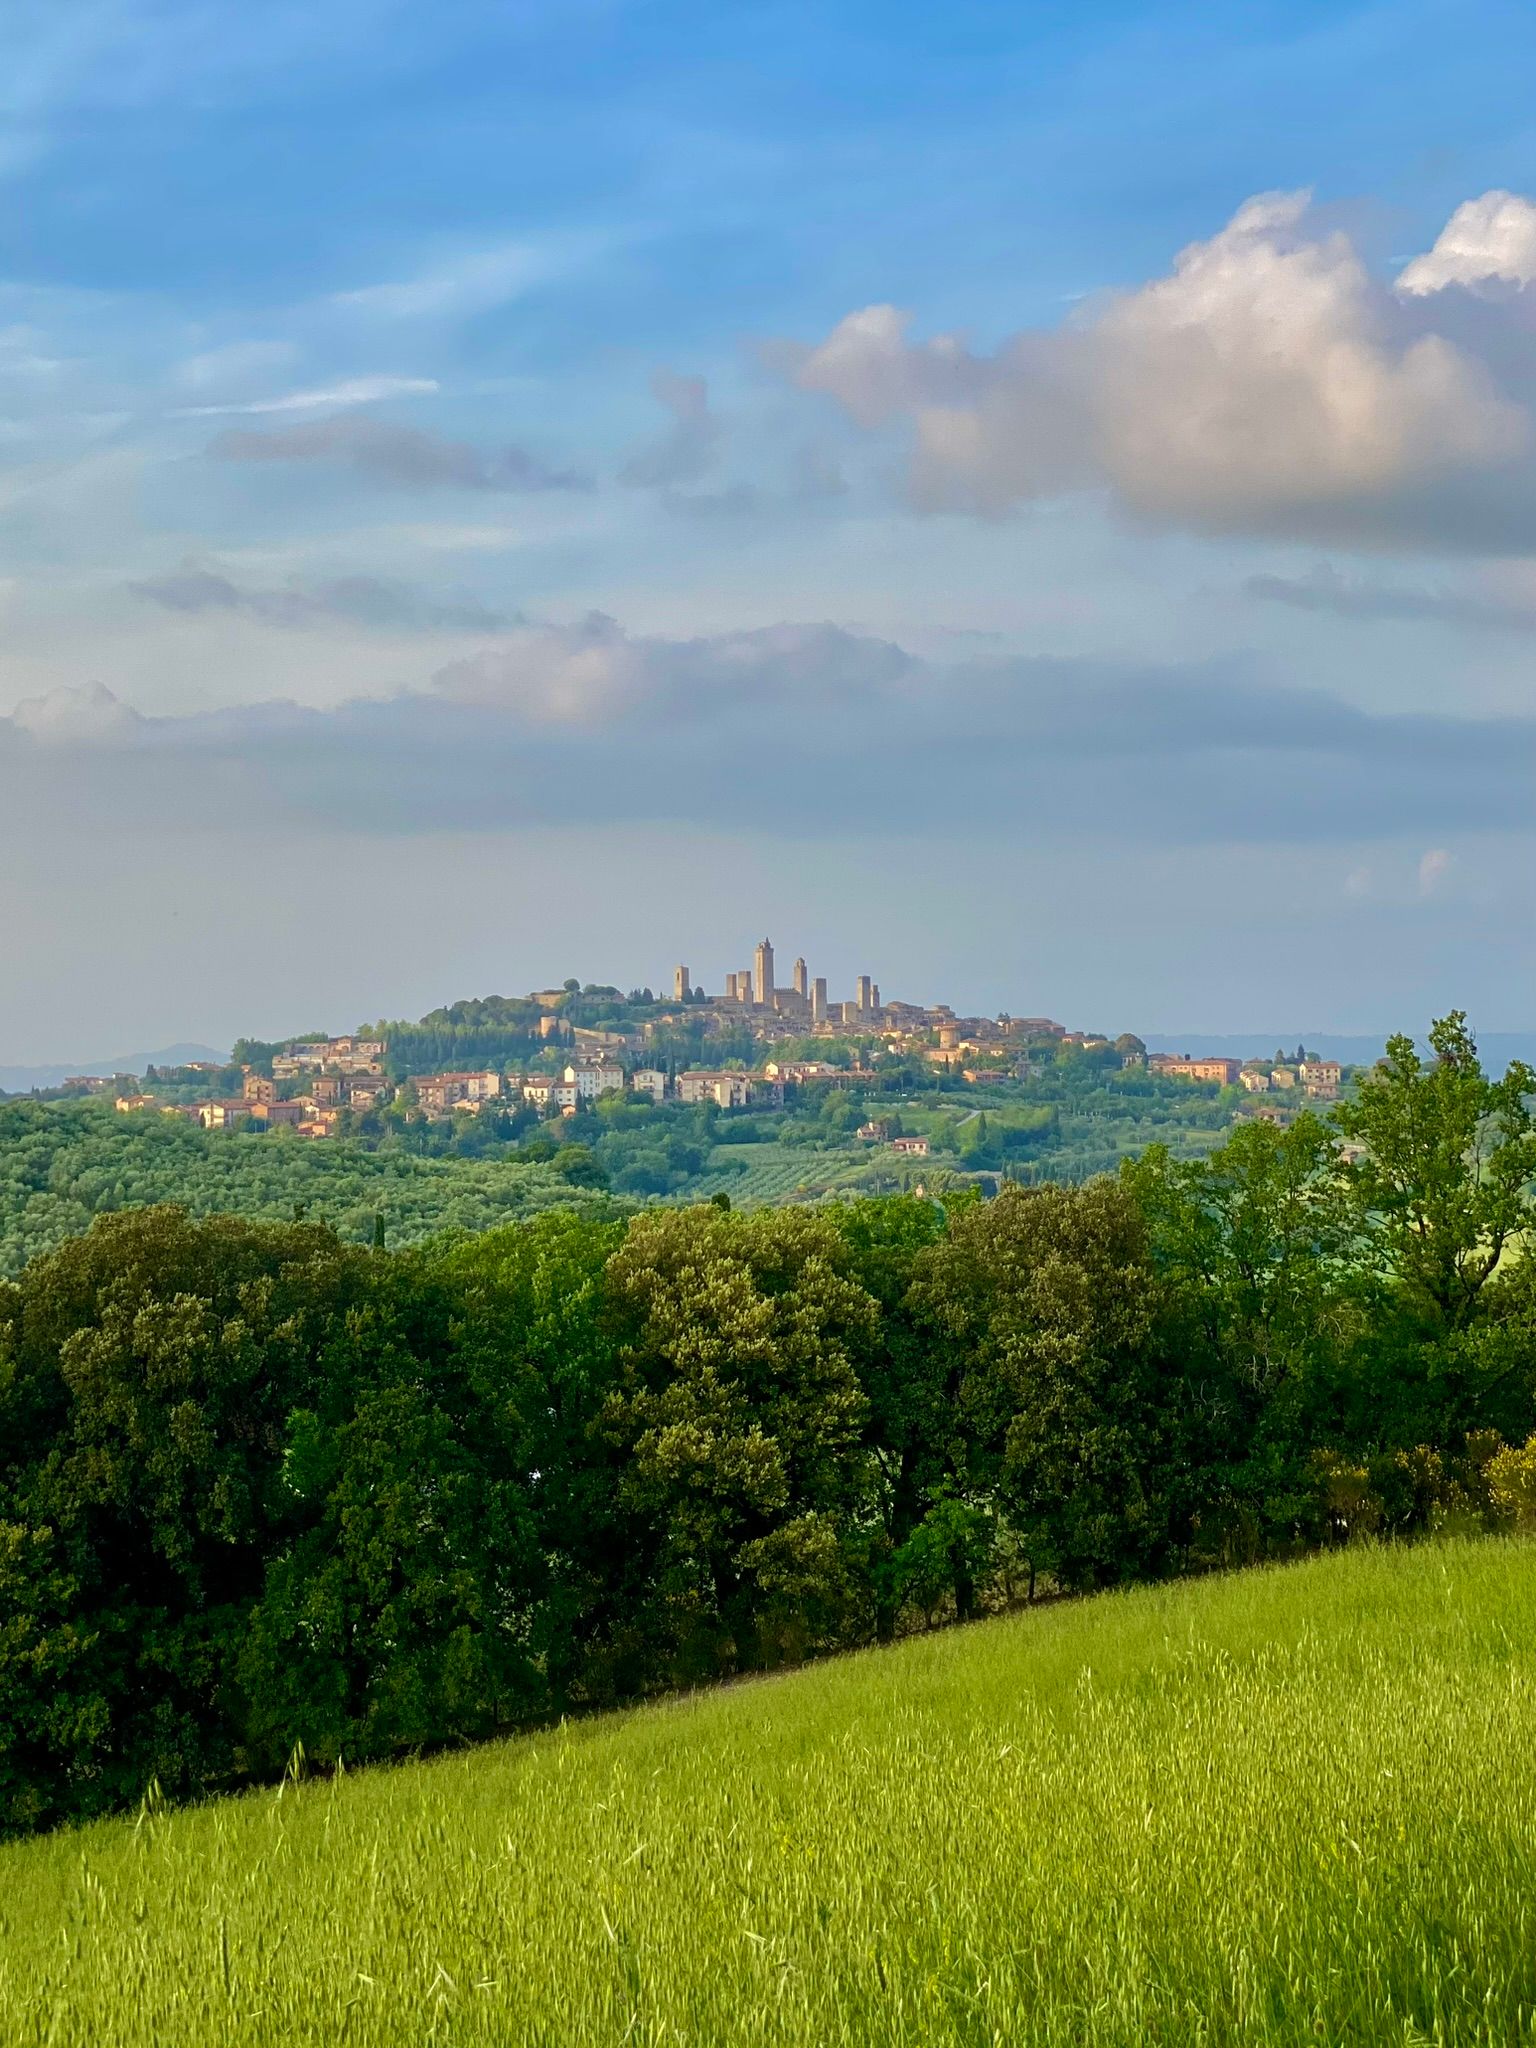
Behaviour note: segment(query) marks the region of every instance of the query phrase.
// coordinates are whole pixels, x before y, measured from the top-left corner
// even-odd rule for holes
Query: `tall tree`
[[[904,1195],[863,1199],[830,1212],[851,1254],[853,1275],[879,1306],[876,1342],[861,1371],[865,1393],[863,1440],[873,1462],[869,1569],[877,1640],[893,1638],[905,1599],[918,1575],[931,1583],[933,1544],[924,1546],[922,1561],[908,1547],[938,1498],[963,1486],[966,1456],[957,1407],[958,1376],[954,1352],[931,1341],[931,1333],[914,1314],[911,1293],[924,1254],[942,1239],[949,1218],[937,1201]]]
[[[706,1207],[637,1216],[607,1270],[609,1296],[625,1327],[623,1383],[609,1404],[604,1427],[624,1460],[618,1495],[630,1518],[630,1541],[650,1559],[644,1618],[653,1640],[669,1650],[679,1676],[769,1665],[840,1635],[852,1597],[846,1536],[867,1511],[868,1474],[858,1449],[864,1406],[857,1366],[874,1345],[878,1306],[852,1275],[847,1245],[830,1220],[799,1209],[742,1215]]]
[[[983,1506],[989,1487],[1021,1542],[1030,1568],[1076,1588],[1130,1577],[1167,1559],[1185,1532],[1190,1506],[1182,1447],[1189,1392],[1166,1340],[1162,1291],[1149,1257],[1145,1225],[1128,1191],[1103,1179],[1080,1188],[1002,1189],[995,1201],[956,1214],[946,1239],[927,1254],[913,1294],[937,1341],[954,1348],[958,1378],[957,1410],[969,1443],[968,1495]],[[972,1599],[966,1554],[956,1555],[956,1606],[963,1615]]]
[[[328,1337],[368,1290],[370,1261],[316,1226],[261,1227],[228,1218],[196,1225],[172,1208],[102,1218],[89,1233],[32,1265],[0,1298],[0,1518],[29,1533],[9,1550],[10,1585],[0,1587],[0,1707],[51,1672],[61,1689],[29,1738],[29,1798],[50,1801],[52,1813],[87,1814],[137,1796],[152,1777],[169,1791],[198,1789],[239,1771],[242,1734],[237,1663],[263,1580],[274,1527],[286,1514],[281,1475],[287,1415],[317,1394]]]
[[[1536,1168],[1536,1074],[1524,1062],[1513,1062],[1499,1080],[1485,1074],[1463,1012],[1435,1021],[1428,1036],[1432,1058],[1423,1060],[1408,1036],[1390,1038],[1385,1057],[1334,1112],[1335,1123],[1353,1147],[1344,1169],[1360,1222],[1383,1267],[1432,1331],[1447,1334],[1465,1329],[1478,1317],[1486,1289],[1507,1253],[1526,1242],[1532,1229],[1528,1193]]]
[[[609,1302],[605,1268],[626,1235],[623,1222],[554,1211],[529,1223],[483,1234],[449,1247],[441,1262],[459,1303],[452,1338],[487,1418],[513,1418],[526,1443],[526,1477],[545,1576],[532,1644],[557,1709],[613,1700],[644,1687],[647,1649],[635,1621],[635,1563],[624,1540],[618,1510],[619,1458],[601,1429],[607,1406],[619,1383],[619,1326]]]
[[[1221,1530],[1221,1554],[1240,1559],[1313,1519],[1316,1490],[1307,1460],[1315,1431],[1329,1432],[1352,1397],[1361,1344],[1379,1306],[1380,1291],[1358,1267],[1358,1234],[1340,1175],[1339,1144],[1326,1124],[1306,1111],[1287,1129],[1263,1120],[1245,1123],[1203,1159],[1178,1161],[1161,1146],[1122,1166],[1121,1179],[1146,1220],[1151,1258],[1166,1288],[1165,1309],[1180,1332],[1176,1343],[1190,1380],[1189,1453],[1196,1464],[1207,1538]]]
[[[1528,1277],[1532,1224],[1529,1189],[1536,1167],[1536,1073],[1518,1061],[1497,1080],[1485,1073],[1464,1015],[1456,1011],[1432,1025],[1427,1060],[1404,1035],[1390,1039],[1385,1057],[1333,1114],[1349,1145],[1344,1172],[1368,1262],[1387,1285],[1393,1314],[1376,1326],[1364,1383],[1372,1424],[1360,1434],[1380,1443],[1445,1442],[1479,1428],[1524,1434],[1536,1417],[1536,1304]]]

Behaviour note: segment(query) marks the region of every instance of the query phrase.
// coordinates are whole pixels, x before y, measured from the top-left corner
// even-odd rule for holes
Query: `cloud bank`
[[[816,347],[776,347],[770,357],[802,390],[828,396],[866,430],[902,422],[912,437],[909,489],[919,505],[995,514],[1072,492],[1101,491],[1138,520],[1195,529],[1323,538],[1359,544],[1516,549],[1536,544],[1536,353],[1536,205],[1503,191],[1463,205],[1432,248],[1391,283],[1374,275],[1347,234],[1319,227],[1304,192],[1251,198],[1214,237],[1183,249],[1168,275],[1095,301],[1069,326],[1019,332],[990,355],[977,354],[959,335],[913,340],[911,314],[880,304],[849,313]]]
[[[1458,830],[1528,830],[1536,759],[1536,719],[1370,714],[1322,692],[1277,686],[1232,662],[1160,668],[1043,659],[936,664],[885,640],[821,623],[688,638],[635,635],[597,614],[572,624],[517,627],[416,690],[319,711],[269,701],[196,717],[142,718],[101,687],[55,693],[0,721],[0,810],[22,824],[69,799],[113,827],[321,825],[372,834],[519,828],[527,824],[669,822],[814,838],[867,837],[926,861],[983,825],[1028,844],[1085,835],[1105,846],[1332,843],[1413,833],[1434,844]]]

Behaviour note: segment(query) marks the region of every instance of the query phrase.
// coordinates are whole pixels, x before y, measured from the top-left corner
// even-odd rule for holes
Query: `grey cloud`
[[[436,693],[455,704],[492,709],[535,725],[593,729],[619,721],[754,719],[780,715],[792,706],[831,717],[850,707],[876,707],[894,688],[922,674],[921,665],[895,644],[828,625],[783,625],[684,640],[629,635],[617,621],[596,612],[574,626],[531,626],[505,637],[495,648],[443,668],[433,680]]]
[[[1515,273],[1522,258],[1506,206],[1458,235],[1427,270],[1411,267],[1399,289],[1372,275],[1347,237],[1315,226],[1304,194],[1266,194],[1249,201],[1218,234],[1181,251],[1168,275],[1089,303],[1065,327],[1024,331],[984,356],[953,335],[914,340],[908,313],[880,304],[850,314],[814,348],[775,345],[767,359],[801,389],[830,397],[866,431],[899,422],[911,436],[910,494],[919,506],[1001,514],[1032,501],[1097,490],[1137,520],[1207,531],[1282,534],[1368,545],[1514,551],[1536,542],[1536,363],[1531,347],[1536,295]]]
[[[520,492],[587,489],[591,481],[572,471],[549,468],[525,450],[515,446],[493,453],[416,428],[358,413],[343,413],[289,427],[266,431],[235,429],[220,434],[208,445],[207,454],[218,460],[252,463],[323,463],[349,468],[373,481],[410,489],[444,488]]]
[[[651,379],[652,396],[672,415],[672,425],[658,439],[637,450],[619,470],[620,482],[636,487],[659,488],[696,482],[712,468],[723,444],[724,428],[710,407],[706,380],[701,377],[686,377],[661,369]]]
[[[680,517],[707,520],[720,518],[733,519],[757,516],[775,509],[775,501],[769,494],[747,482],[739,482],[714,491],[685,491],[665,487],[659,493],[659,501],[665,510]]]
[[[169,610],[184,614],[229,613],[290,630],[344,624],[383,629],[476,633],[498,633],[518,623],[517,615],[496,612],[471,600],[441,602],[400,583],[364,576],[351,576],[274,588],[243,586],[220,569],[189,562],[174,572],[130,584],[132,594]]]
[[[771,518],[802,513],[807,506],[830,503],[848,494],[848,482],[838,461],[817,443],[805,443],[795,449],[788,463],[783,487],[775,488],[744,481],[726,484],[717,489],[682,490],[667,485],[658,491],[658,500],[666,511],[681,517],[697,519]]]
[[[1436,589],[1397,588],[1350,579],[1324,566],[1301,578],[1259,573],[1246,579],[1243,588],[1247,595],[1310,612],[1354,619],[1438,623],[1457,627],[1529,633],[1536,629],[1536,607],[1491,596]]]
[[[888,845],[891,859],[963,859],[969,836],[984,827],[1030,844],[1073,836],[1115,847],[1350,842],[1421,832],[1430,845],[1457,831],[1528,830],[1536,756],[1536,720],[1375,715],[1321,692],[1276,685],[1234,662],[1161,670],[1062,660],[925,662],[890,642],[816,623],[689,639],[635,636],[598,615],[569,627],[522,627],[477,657],[442,669],[430,688],[322,712],[272,702],[196,717],[119,723],[109,705],[95,704],[85,724],[112,727],[110,747],[75,737],[34,707],[30,727],[0,720],[0,806],[89,802],[105,821],[304,822],[371,833],[510,828],[529,823],[687,822],[811,839],[856,836]]]

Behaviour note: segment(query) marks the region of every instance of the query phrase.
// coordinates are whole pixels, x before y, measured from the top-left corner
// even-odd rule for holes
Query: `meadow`
[[[1293,1565],[1066,1602],[428,1761],[285,1786],[222,1803],[60,1833],[0,1850],[0,2039],[52,2047],[181,2048],[181,2044],[677,2044],[872,2044],[1511,2043],[1536,2034],[1536,1548],[1518,1539],[1353,1549]]]

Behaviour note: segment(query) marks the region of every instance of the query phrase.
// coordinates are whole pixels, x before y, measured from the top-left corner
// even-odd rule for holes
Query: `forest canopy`
[[[1281,1555],[1366,1532],[1536,1521],[1536,1313],[1527,1195],[1536,1157],[1529,1071],[1486,1077],[1460,1018],[1437,1025],[1427,1058],[1402,1039],[1333,1118],[1247,1124],[1203,1160],[1157,1150],[1091,1183],[738,1212],[716,1204],[619,1214],[601,1200],[411,1250],[368,1249],[315,1222],[192,1217],[179,1207],[123,1208],[0,1283],[0,1830],[20,1831],[130,1805],[152,1785],[182,1797],[274,1775],[298,1741],[316,1763],[391,1756],[732,1673],[762,1670],[1020,1600]]]

